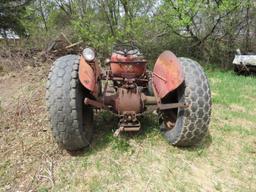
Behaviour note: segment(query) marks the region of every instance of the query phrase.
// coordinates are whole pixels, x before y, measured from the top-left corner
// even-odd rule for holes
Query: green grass
[[[55,143],[49,139],[51,132],[41,133],[38,137],[34,137],[30,134],[34,129],[38,132],[42,126],[48,126],[45,121],[38,121],[38,115],[23,119],[19,127],[23,127],[19,132],[19,137],[15,137],[15,131],[4,135],[6,139],[5,145],[14,146],[13,142],[18,138],[23,141],[25,150],[24,155],[18,145],[12,152],[1,158],[0,169],[0,190],[5,191],[7,185],[17,189],[32,189],[40,191],[192,191],[235,191],[247,192],[256,191],[256,108],[256,78],[250,77],[237,76],[231,72],[223,72],[216,70],[207,72],[211,86],[213,103],[212,112],[212,119],[208,135],[198,146],[190,148],[179,148],[169,145],[158,130],[157,116],[148,115],[142,119],[142,130],[137,133],[125,133],[119,139],[112,136],[117,124],[117,119],[110,114],[105,112],[97,116],[95,124],[95,133],[91,147],[77,154],[70,154],[56,149]],[[54,162],[53,177],[49,176],[49,162]],[[15,170],[20,168],[24,172],[14,175]],[[39,115],[45,118],[45,110]],[[33,143],[34,147],[28,149]],[[30,158],[35,160],[27,162]],[[21,183],[23,187],[16,183]],[[34,89],[33,85],[30,90]],[[40,175],[50,177],[42,177]]]
[[[255,77],[251,77],[239,76],[236,75],[232,72],[224,72],[216,71],[214,72],[210,72],[209,71],[208,76],[210,80],[213,94],[214,96],[212,101],[216,104],[221,104],[228,107],[231,104],[242,105],[240,106],[245,107],[248,109],[253,109],[253,105],[251,104],[254,99],[255,102],[256,98],[256,82]]]
[[[169,145],[158,131],[157,119],[153,116],[149,116],[142,122],[144,130],[140,133],[133,135],[126,135],[121,138],[113,138],[110,129],[101,134],[100,127],[98,126],[101,138],[100,145],[106,144],[97,149],[97,137],[94,143],[95,149],[93,155],[89,155],[85,152],[83,157],[77,157],[80,163],[76,163],[76,171],[87,173],[94,173],[86,178],[81,178],[79,173],[75,174],[71,181],[69,190],[74,191],[84,189],[91,191],[104,191],[108,190],[115,191],[198,191],[252,191],[256,188],[255,184],[251,183],[254,178],[253,173],[256,169],[254,161],[256,160],[254,153],[256,131],[254,127],[256,111],[255,110],[256,103],[252,102],[253,98],[256,102],[256,79],[251,77],[237,76],[230,72],[224,72],[216,71],[212,72],[208,72],[213,95],[213,115],[210,130],[210,135],[206,137],[203,143],[196,147],[184,149],[174,147]],[[92,162],[84,171],[80,166],[86,162]],[[63,184],[60,180],[60,185],[53,189],[57,191],[62,189]],[[66,172],[72,168],[67,164],[65,167]],[[83,183],[75,187],[74,182]],[[108,120],[104,119],[103,124]]]

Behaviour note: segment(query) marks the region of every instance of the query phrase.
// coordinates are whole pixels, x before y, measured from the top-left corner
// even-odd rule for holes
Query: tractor
[[[159,118],[159,129],[163,134],[169,143],[176,146],[187,147],[195,145],[201,141],[207,133],[210,121],[211,111],[211,95],[208,80],[202,68],[196,61],[183,57],[177,58],[173,52],[167,50],[161,53],[156,61],[152,72],[147,69],[147,61],[137,46],[132,43],[120,43],[113,46],[111,55],[103,62],[105,67],[102,67],[95,50],[89,47],[85,48],[80,55],[68,55],[60,57],[54,62],[49,74],[47,83],[46,98],[48,112],[53,135],[57,143],[63,148],[69,151],[74,151],[82,149],[89,145],[92,140],[94,126],[93,125],[95,111],[103,110],[107,110],[111,112],[119,118],[119,122],[114,131],[114,136],[118,136],[124,132],[133,132],[141,130],[140,118],[148,112],[155,112]]]

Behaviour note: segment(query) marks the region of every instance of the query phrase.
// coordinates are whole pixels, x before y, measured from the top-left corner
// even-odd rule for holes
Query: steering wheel
[[[119,44],[115,44],[113,47],[113,52],[118,54],[126,56],[131,55],[135,55],[139,53],[139,51],[138,47],[137,47],[132,43],[117,43]]]

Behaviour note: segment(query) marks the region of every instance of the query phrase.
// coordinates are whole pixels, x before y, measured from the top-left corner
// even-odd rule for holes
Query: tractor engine
[[[84,49],[83,53],[80,59],[79,74],[80,83],[90,92],[90,97],[85,97],[84,102],[86,106],[92,106],[98,109],[104,109],[109,110],[119,117],[119,127],[116,131],[117,136],[122,131],[138,131],[140,128],[140,123],[138,118],[143,115],[149,105],[154,105],[149,109],[161,111],[170,110],[174,108],[188,107],[185,103],[170,103],[165,101],[170,95],[171,91],[176,89],[183,82],[184,78],[179,60],[177,58],[172,52],[168,51],[163,52],[158,58],[152,73],[146,70],[147,61],[140,52],[138,48],[132,44],[119,44],[114,46],[110,58],[106,59],[105,64],[110,68],[107,70],[101,71],[99,66],[95,58],[95,52],[89,48]]]
[[[145,111],[144,101],[145,95],[143,92],[147,89],[148,80],[148,76],[146,73],[146,66],[147,62],[144,58],[139,52],[137,48],[131,47],[116,47],[110,59],[109,63],[110,67],[109,78],[113,83],[113,88],[115,89],[116,93],[110,96],[110,103],[107,104],[112,104],[113,110],[118,115],[120,119],[119,126],[121,131],[136,131],[140,129],[140,124],[137,118],[139,116]]]
[[[116,93],[115,103],[114,107],[120,119],[119,123],[119,127],[124,131],[136,131],[140,129],[140,124],[137,118],[144,110],[144,106],[142,94],[139,90],[135,88],[132,89],[122,88],[121,87],[117,89],[117,95]]]

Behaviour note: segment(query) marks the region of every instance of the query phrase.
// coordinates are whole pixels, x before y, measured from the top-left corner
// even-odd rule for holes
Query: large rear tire
[[[48,77],[47,85],[46,98],[50,121],[53,135],[55,139],[59,145],[67,150],[72,151],[81,149],[89,145],[92,137],[93,124],[93,109],[83,104],[84,98],[89,95],[89,91],[82,86],[78,78],[79,56],[75,55],[68,55],[60,58],[55,61],[51,70]]]
[[[169,94],[165,99],[164,97],[164,102],[168,103],[173,102],[184,102],[190,106],[184,109],[168,110],[163,112],[162,115],[163,116],[162,127],[165,136],[169,142],[176,146],[191,146],[196,144],[202,140],[207,133],[210,120],[211,110],[211,95],[208,80],[201,67],[198,63],[190,59],[186,58],[179,58],[181,62],[185,77],[185,81],[174,91]]]

